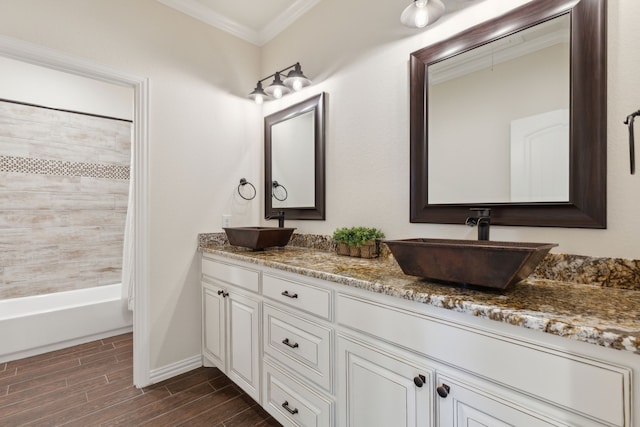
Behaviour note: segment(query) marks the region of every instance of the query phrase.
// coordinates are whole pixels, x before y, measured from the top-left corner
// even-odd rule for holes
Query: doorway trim
[[[133,334],[133,379],[135,387],[143,387],[150,384],[150,342],[148,297],[149,285],[149,213],[148,190],[149,186],[148,121],[148,91],[149,83],[147,78],[121,72],[107,67],[82,60],[49,48],[5,36],[0,36],[0,56],[5,57],[104,82],[132,88],[134,92],[134,124],[132,149],[134,154],[134,222],[135,226],[134,245],[134,280],[136,284],[134,289]]]

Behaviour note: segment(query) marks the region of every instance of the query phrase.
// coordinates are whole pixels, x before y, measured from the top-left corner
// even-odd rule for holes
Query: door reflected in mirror
[[[324,155],[325,139],[324,120],[325,94],[322,93],[265,117],[265,217],[271,216],[274,211],[284,211],[286,219],[325,219],[325,160]]]
[[[428,65],[428,102],[431,107],[428,111],[428,200],[429,204],[536,202],[569,202],[569,142],[570,72],[570,22],[569,13],[561,16],[438,62]]]

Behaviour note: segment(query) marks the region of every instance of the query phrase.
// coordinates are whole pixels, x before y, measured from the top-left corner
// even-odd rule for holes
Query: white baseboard
[[[149,372],[149,376],[150,384],[154,384],[192,370],[202,366],[202,356],[199,354],[159,368],[153,369]]]

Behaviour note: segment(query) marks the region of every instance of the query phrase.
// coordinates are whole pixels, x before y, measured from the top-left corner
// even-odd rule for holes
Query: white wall
[[[282,66],[300,61],[306,74],[315,84],[298,94],[264,104],[265,115],[322,91],[327,91],[327,220],[323,222],[311,221],[288,221],[301,232],[329,234],[337,227],[362,224],[381,228],[390,238],[423,237],[475,238],[475,230],[462,225],[410,224],[409,218],[409,54],[414,51],[455,34],[468,26],[482,22],[527,2],[523,0],[484,0],[458,13],[445,15],[439,22],[423,31],[402,28],[398,18],[407,1],[376,2],[374,6],[366,0],[323,0],[309,13],[263,48],[262,74],[267,75]],[[554,252],[640,259],[640,246],[637,242],[637,220],[640,209],[640,175],[629,175],[627,129],[622,123],[627,114],[640,108],[640,50],[634,45],[639,37],[640,2],[633,0],[609,1],[608,83],[608,229],[602,230],[493,226],[491,239],[560,243]]]
[[[155,369],[193,357],[200,353],[200,315],[199,264],[196,249],[198,233],[220,230],[222,212],[234,212],[234,221],[257,222],[259,199],[241,205],[235,195],[239,179],[245,177],[255,184],[261,177],[261,110],[245,98],[257,78],[259,66],[258,48],[181,14],[153,0],[0,0],[0,34],[44,46],[75,57],[124,72],[149,77],[150,233],[150,342],[151,368]]]

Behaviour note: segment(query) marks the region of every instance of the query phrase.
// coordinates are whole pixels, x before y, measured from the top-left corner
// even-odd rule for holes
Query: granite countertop
[[[392,257],[372,259],[366,259],[340,256],[330,251],[289,245],[284,248],[275,248],[256,252],[238,247],[216,244],[201,244],[200,251],[320,279],[469,314],[602,346],[640,354],[640,290],[530,278],[503,290],[476,290],[433,283],[421,278],[405,275]]]

